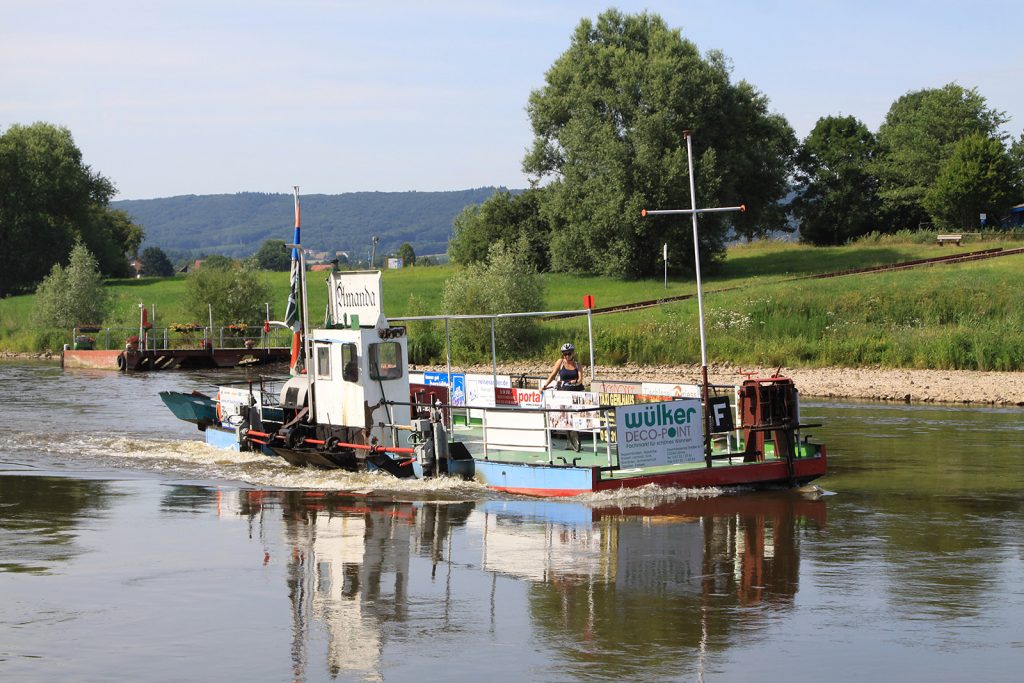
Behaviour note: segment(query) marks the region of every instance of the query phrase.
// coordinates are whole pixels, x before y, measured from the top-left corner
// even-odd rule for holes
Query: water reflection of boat
[[[292,614],[292,657],[297,676],[309,665],[309,649],[320,633],[326,633],[326,656],[329,673],[380,680],[386,646],[407,620],[415,620],[419,628],[434,629],[430,624],[480,622],[482,604],[488,604],[493,621],[500,609],[519,610],[523,605],[495,598],[495,580],[525,582],[532,586],[525,596],[533,628],[566,648],[569,656],[642,648],[667,637],[696,649],[723,647],[733,630],[756,628],[761,621],[770,621],[770,612],[736,610],[753,606],[789,609],[799,586],[799,528],[826,524],[825,502],[780,492],[665,501],[649,506],[624,504],[590,505],[543,500],[488,500],[472,502],[380,502],[328,492],[242,491],[236,511],[264,525],[281,519],[286,550],[286,587]],[[646,623],[642,617],[651,601],[659,601],[659,623]],[[479,574],[491,574],[491,581],[481,583]]]

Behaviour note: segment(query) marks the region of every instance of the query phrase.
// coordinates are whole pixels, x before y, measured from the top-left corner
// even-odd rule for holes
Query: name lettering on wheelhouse
[[[329,303],[333,322],[347,327],[357,319],[360,326],[375,326],[379,323],[386,324],[382,319],[381,275],[379,271],[360,271],[331,273],[329,289]]]
[[[377,293],[365,287],[358,291],[346,291],[345,282],[338,282],[336,288],[336,300],[339,306],[346,308],[371,307],[377,308],[378,303]]]

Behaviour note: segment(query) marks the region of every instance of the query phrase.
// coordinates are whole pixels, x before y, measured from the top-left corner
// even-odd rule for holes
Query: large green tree
[[[879,202],[877,195],[877,181],[872,172],[872,164],[877,151],[877,143],[871,132],[861,121],[851,116],[828,116],[818,120],[814,128],[803,142],[797,154],[795,175],[797,196],[791,206],[794,215],[800,222],[800,240],[819,245],[843,244],[851,238],[867,233],[876,227]]]
[[[943,163],[933,184],[924,195],[922,203],[940,229],[960,230],[978,228],[982,212],[993,222],[1004,215],[1019,196],[1015,192],[1013,163],[1002,141],[976,133],[962,138],[953,145],[950,155]]]
[[[486,261],[492,245],[498,241],[517,242],[522,238],[526,244],[528,259],[538,271],[548,270],[550,229],[541,211],[543,189],[532,188],[516,195],[504,190],[495,193],[481,204],[468,206],[453,220],[453,234],[449,244],[448,254],[453,262],[465,265]]]
[[[66,263],[73,245],[80,239],[95,255],[101,272],[108,275],[127,275],[127,254],[135,252],[142,235],[141,228],[133,224],[124,213],[110,209],[109,202],[115,191],[113,183],[87,166],[68,129],[45,123],[36,123],[28,126],[13,125],[0,136],[0,296],[29,289],[41,280],[54,264]]]
[[[1007,120],[1005,114],[989,107],[985,98],[974,89],[967,89],[953,82],[942,87],[909,92],[894,102],[877,134],[880,150],[875,170],[881,184],[879,192],[886,224],[889,229],[916,228],[931,217],[924,203],[926,193],[936,180],[943,164],[951,155],[956,142],[971,134],[980,134],[986,137],[1000,139],[999,129]]]
[[[693,129],[698,206],[748,205],[747,214],[709,216],[702,220],[702,254],[714,258],[722,253],[730,226],[747,236],[785,227],[785,212],[778,204],[785,194],[796,138],[785,119],[768,111],[768,100],[747,82],[731,83],[728,59],[715,51],[702,58],[696,46],[654,14],[627,15],[611,9],[592,21],[584,18],[573,35],[569,49],[558,58],[545,76],[545,85],[532,93],[527,107],[536,139],[523,164],[536,183],[548,181],[542,211],[551,227],[551,265],[554,270],[603,273],[631,278],[657,273],[662,241],[687,254],[692,249],[689,219],[642,219],[642,208],[690,208],[684,129]]]

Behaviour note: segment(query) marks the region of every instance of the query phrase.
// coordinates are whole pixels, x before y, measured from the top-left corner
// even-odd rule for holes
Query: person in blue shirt
[[[558,381],[556,386],[559,390],[570,391],[580,391],[584,390],[582,368],[575,356],[575,346],[568,342],[561,346],[561,356],[554,366],[548,378],[540,389],[545,390],[557,377]]]

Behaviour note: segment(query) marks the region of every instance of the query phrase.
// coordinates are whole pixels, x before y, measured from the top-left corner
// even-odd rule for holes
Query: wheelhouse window
[[[342,345],[342,355],[343,379],[348,382],[359,382],[359,373],[358,360],[355,343],[346,343]]]
[[[318,344],[315,349],[316,351],[316,377],[323,378],[329,379],[331,377],[330,356],[330,346],[326,344]]]
[[[402,378],[404,369],[402,365],[401,344],[394,341],[371,344],[369,346],[369,369],[371,380],[388,380]]]

